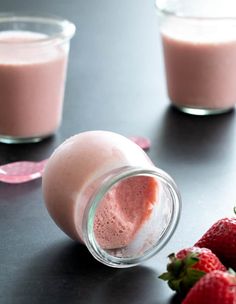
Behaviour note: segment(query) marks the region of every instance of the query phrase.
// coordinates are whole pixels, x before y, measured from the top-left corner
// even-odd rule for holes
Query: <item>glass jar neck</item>
[[[179,192],[175,183],[171,177],[163,171],[153,166],[148,168],[134,167],[126,166],[111,171],[99,178],[94,182],[92,187],[94,190],[89,199],[86,205],[83,216],[82,225],[83,240],[91,254],[99,261],[108,266],[121,268],[134,266],[148,259],[157,253],[168,241],[172,235],[178,222],[181,208],[181,200]],[[126,189],[124,194],[123,199],[127,201],[127,207],[117,207],[117,197],[114,201],[110,200],[105,212],[101,216],[107,226],[112,213],[115,225],[119,222],[122,215],[118,214],[122,208],[122,212],[129,216],[128,208],[141,219],[143,213],[147,212],[145,205],[149,198],[144,196],[149,196],[148,187],[157,185],[158,193],[158,202],[155,202],[153,210],[148,212],[151,214],[145,224],[140,225],[140,231],[136,232],[137,236],[135,241],[131,240],[131,244],[126,244],[121,248],[104,249],[96,239],[95,224],[97,213],[102,207],[107,196],[116,192],[120,198],[120,188]],[[136,205],[135,198],[141,195],[143,195],[142,201],[138,198],[139,203]],[[128,228],[124,227],[124,238],[127,238],[125,234]],[[135,196],[130,200],[126,197]],[[156,191],[153,187],[150,191]],[[126,226],[125,220],[122,225]],[[141,203],[144,207],[140,209]],[[129,189],[128,191],[126,185],[128,185]],[[146,192],[143,190],[146,186]],[[129,220],[126,225],[129,226]],[[106,228],[111,230],[110,226]],[[116,208],[112,207],[116,204]]]

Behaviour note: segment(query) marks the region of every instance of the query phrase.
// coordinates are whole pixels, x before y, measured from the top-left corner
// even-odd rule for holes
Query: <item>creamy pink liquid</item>
[[[91,131],[79,134],[69,139],[58,148],[51,157],[46,167],[43,177],[43,191],[46,205],[51,216],[61,229],[74,239],[83,241],[83,233],[82,225],[84,213],[86,206],[94,192],[101,185],[96,182],[99,177],[104,175],[112,170],[126,166],[139,166],[153,169],[153,165],[143,150],[126,138],[120,135],[114,133],[102,131]],[[134,177],[123,180],[112,188],[105,196],[100,204],[95,216],[94,227],[94,231],[96,239],[100,246],[105,249],[118,248],[125,246],[132,242],[138,232],[151,215],[154,206],[157,202],[158,192],[158,186],[155,178],[147,176],[134,176]]]
[[[214,39],[210,36],[200,40],[199,37],[190,34],[186,35],[182,34],[178,36],[167,33],[162,34],[168,91],[169,96],[172,102],[178,106],[185,106],[201,108],[218,109],[225,109],[233,107],[236,102],[236,37],[227,39],[227,37],[217,37],[217,33],[213,33]]]
[[[125,247],[133,241],[136,235],[151,215],[154,205],[157,201],[157,183],[154,178],[145,176],[138,176],[129,178],[121,182],[108,192],[102,201],[96,213],[94,224],[95,237],[100,246],[104,249],[112,249]]]
[[[45,35],[31,32],[18,31],[0,32],[0,135],[16,137],[27,137],[44,136],[52,134],[60,124],[62,111],[65,78],[67,61],[67,52],[62,46],[56,45],[31,44],[29,43],[46,37]]]

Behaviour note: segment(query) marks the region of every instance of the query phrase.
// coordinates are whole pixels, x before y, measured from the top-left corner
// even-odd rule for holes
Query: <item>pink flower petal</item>
[[[143,149],[146,150],[150,148],[151,144],[151,143],[150,139],[144,137],[138,136],[130,136],[129,139],[135,143]]]
[[[44,161],[38,162],[24,161],[14,162],[0,166],[0,181],[8,183],[21,183],[33,180],[41,177],[46,164],[47,160],[42,160]]]

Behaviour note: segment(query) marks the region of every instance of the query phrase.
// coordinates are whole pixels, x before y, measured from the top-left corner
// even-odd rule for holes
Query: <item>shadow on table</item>
[[[49,157],[54,150],[59,144],[61,141],[60,133],[55,135],[47,138],[37,143],[14,144],[4,144],[0,143],[0,164],[3,164],[16,161],[25,160],[39,161]]]
[[[234,150],[232,146],[235,142],[235,110],[221,115],[203,116],[197,116],[185,114],[170,106],[166,112],[161,123],[158,127],[152,148],[151,154],[157,154],[154,156],[158,159],[163,157],[164,158],[171,162],[182,161],[188,161],[201,162],[202,160],[219,159],[227,153],[227,157],[233,157],[235,148]]]
[[[19,205],[19,200],[24,200],[25,196],[30,194],[33,196],[35,192],[38,192],[41,187],[41,182],[42,184],[41,178],[29,182],[17,184],[11,184],[0,182],[0,191],[1,203],[5,202],[4,201],[8,204]]]
[[[171,294],[163,292],[163,283],[159,280],[155,271],[149,268],[140,266],[126,269],[114,269],[103,265],[95,260],[83,245],[67,242],[62,242],[46,249],[30,259],[26,265],[21,265],[18,272],[13,281],[13,288],[10,289],[11,295],[11,304],[43,304],[41,303],[54,304],[64,303],[71,304],[77,303],[84,304],[111,304],[124,304],[128,303],[137,304],[141,303],[160,304],[165,304],[170,303],[170,298]]]

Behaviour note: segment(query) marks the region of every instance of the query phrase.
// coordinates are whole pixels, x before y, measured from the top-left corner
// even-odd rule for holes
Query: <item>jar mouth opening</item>
[[[188,13],[183,13],[176,9],[177,10],[167,8],[163,3],[163,1],[157,0],[155,2],[155,7],[158,15],[162,15],[167,17],[171,17],[179,19],[193,20],[198,21],[206,21],[210,22],[210,21],[214,22],[219,21],[225,21],[236,22],[236,15],[232,15],[226,16],[222,14],[223,15],[217,15],[215,16],[211,15],[207,16],[198,14]]]
[[[159,169],[150,169],[124,167],[114,171],[112,177],[108,176],[103,182],[101,187],[90,200],[85,212],[83,223],[83,229],[84,233],[83,237],[84,241],[92,255],[98,260],[104,264],[111,267],[122,268],[134,266],[150,258],[163,248],[165,244],[169,241],[177,226],[180,216],[181,202],[180,195],[174,182],[165,172]],[[116,185],[121,181],[138,176],[152,177],[158,180],[158,183],[164,183],[168,188],[170,193],[171,209],[170,215],[168,219],[168,222],[159,236],[158,239],[146,249],[142,253],[131,256],[120,253],[125,252],[128,247],[129,249],[129,244],[123,248],[118,248],[118,252],[116,249],[112,250],[103,249],[96,240],[94,229],[95,216],[99,205],[106,194]],[[114,254],[114,252],[119,254]],[[132,245],[133,241],[131,241]]]
[[[69,40],[74,36],[76,29],[75,24],[67,20],[54,15],[46,14],[38,14],[29,12],[28,14],[18,13],[0,13],[0,27],[0,32],[20,32],[24,31],[41,34],[45,34],[40,31],[27,29],[27,26],[34,26],[37,24],[40,26],[47,26],[54,27],[50,34],[43,35],[32,40],[25,40],[24,42],[7,40],[1,41],[0,39],[0,45],[20,45],[35,46],[61,43],[65,41]],[[3,31],[1,27],[5,27]]]

